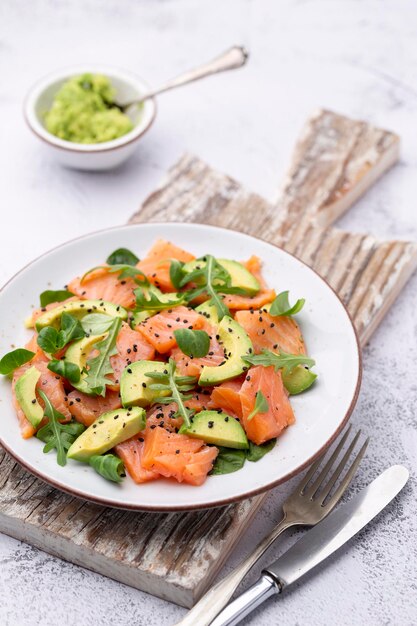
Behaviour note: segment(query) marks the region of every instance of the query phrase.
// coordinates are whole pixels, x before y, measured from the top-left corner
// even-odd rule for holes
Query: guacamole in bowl
[[[44,121],[46,129],[52,134],[63,140],[83,144],[96,144],[110,141],[118,138],[130,132],[134,127],[132,120],[113,105],[116,91],[107,77],[100,74],[87,73],[68,79],[60,88],[54,98],[51,108],[45,115]]]

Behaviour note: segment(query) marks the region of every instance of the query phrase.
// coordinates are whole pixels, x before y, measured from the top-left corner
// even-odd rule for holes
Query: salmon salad
[[[39,453],[54,454],[60,466],[76,462],[86,464],[104,479],[120,484],[127,475],[138,485],[163,479],[198,487],[209,477],[239,471],[244,465],[259,461],[275,447],[277,440],[296,420],[290,397],[307,391],[316,383],[315,362],[308,354],[301,329],[295,318],[304,308],[304,299],[292,299],[289,290],[275,291],[263,280],[261,259],[254,256],[245,261],[216,257],[208,253],[198,258],[169,241],[157,240],[148,251],[132,251],[121,247],[63,287],[41,293],[39,308],[34,308],[24,323],[33,335],[25,346],[10,351],[0,359],[0,373],[10,379],[16,422],[22,437],[39,439]]]

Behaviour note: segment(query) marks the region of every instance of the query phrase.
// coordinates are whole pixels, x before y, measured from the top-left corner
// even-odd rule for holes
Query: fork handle
[[[293,520],[289,520],[284,516],[280,522],[256,547],[234,570],[210,589],[196,604],[176,626],[209,626],[218,614],[227,604],[236,589],[247,573],[251,568],[277,538],[284,530],[298,523]]]

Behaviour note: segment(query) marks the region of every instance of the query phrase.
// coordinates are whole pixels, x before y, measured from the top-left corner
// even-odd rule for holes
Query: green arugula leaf
[[[213,468],[210,473],[212,475],[220,475],[234,472],[240,470],[243,466],[246,460],[252,462],[256,462],[273,449],[276,443],[276,439],[273,439],[259,446],[249,441],[249,450],[240,450],[216,446],[219,448],[219,453],[215,461]]]
[[[256,462],[262,458],[266,454],[274,448],[276,443],[276,439],[272,439],[264,444],[258,445],[254,444],[253,442],[249,441],[249,448],[246,452],[246,457],[248,461],[252,462]]]
[[[139,258],[135,254],[129,250],[125,248],[119,248],[109,255],[105,262],[109,265],[126,265],[135,266],[139,262]]]
[[[69,342],[83,338],[85,336],[85,332],[79,320],[75,317],[63,311],[61,318],[61,329],[58,335],[58,340],[61,348],[63,347],[69,343]]]
[[[48,363],[47,368],[51,371],[66,379],[71,383],[76,383],[80,380],[81,374],[79,367],[75,364],[68,361],[62,360],[52,360]]]
[[[219,453],[210,472],[210,475],[221,475],[235,472],[241,469],[244,465],[246,458],[246,454],[244,450],[240,450],[221,447],[218,447]]]
[[[129,277],[133,279],[137,284],[141,285],[146,284],[150,284],[147,278],[143,272],[137,268],[129,265],[123,264],[119,265],[113,265],[109,271],[110,273],[114,273],[119,272],[117,278],[120,280],[122,280]]]
[[[180,329],[174,330],[173,334],[179,347],[183,353],[190,357],[200,358],[206,356],[210,348],[210,337],[206,331],[202,330],[192,330],[184,328]]]
[[[290,291],[284,291],[277,295],[272,303],[269,311],[270,315],[275,317],[280,316],[291,316],[296,314],[301,311],[305,303],[305,298],[300,299],[291,307],[288,296]]]
[[[82,318],[81,323],[82,327],[84,331],[87,335],[99,335],[107,332],[113,323],[114,317],[105,314],[97,313],[91,313]]]
[[[304,365],[311,367],[315,365],[315,360],[304,355],[293,355],[280,350],[279,353],[274,353],[268,350],[263,350],[260,354],[243,356],[243,360],[247,363],[254,366],[261,365],[265,367],[273,365],[276,371],[283,368],[288,372],[291,372],[297,365]]]
[[[59,350],[65,347],[70,342],[85,337],[85,332],[79,320],[73,316],[65,312],[61,315],[61,328],[59,331],[53,327],[49,326],[44,327],[39,333],[37,339],[37,343],[46,354],[54,354]]]
[[[183,280],[184,274],[183,267],[184,263],[176,259],[171,259],[169,273],[170,278],[171,282],[175,289],[180,289],[182,278]]]
[[[39,333],[37,339],[37,343],[44,352],[48,354],[54,354],[59,348],[58,343],[58,339],[59,331],[53,327],[49,326],[45,326]]]
[[[43,449],[43,453],[47,453],[53,449],[57,449],[57,463],[62,466],[66,466],[66,452],[75,440],[86,428],[78,422],[62,423],[60,421],[66,418],[53,407],[48,397],[41,389],[37,391],[44,402],[45,406],[44,412],[49,422],[39,430],[35,436],[46,444]]]
[[[147,290],[147,294],[141,287],[134,290],[136,302],[135,312],[146,311],[159,311],[174,308],[184,304],[185,300],[185,294],[172,294],[172,299],[168,301],[163,301],[159,299],[157,294],[151,290]]]
[[[88,373],[84,380],[91,392],[97,395],[105,396],[106,390],[106,385],[112,383],[108,377],[113,371],[110,361],[110,357],[117,353],[116,345],[116,341],[122,322],[121,318],[114,318],[112,324],[109,329],[107,336],[99,342],[95,344],[95,349],[99,350],[99,354],[91,359],[87,360],[87,364]]]
[[[117,483],[121,482],[123,477],[125,476],[124,465],[120,458],[113,454],[107,454],[103,455],[94,455],[89,458],[89,464],[93,467],[96,472],[106,479]]]
[[[256,416],[254,415],[266,413],[269,409],[269,405],[267,400],[262,391],[260,390],[256,393],[255,400],[255,404],[254,408],[251,412],[247,417],[248,421],[252,419]]]
[[[195,282],[198,286],[185,292],[188,302],[190,302],[202,294],[207,294],[209,298],[208,302],[216,307],[217,313],[220,321],[226,315],[230,315],[228,308],[224,303],[222,294],[229,293],[238,293],[243,294],[247,292],[239,288],[232,287],[230,273],[211,255],[206,255],[196,261],[202,261],[192,271],[184,275],[179,282],[179,288],[184,287],[190,283]]]
[[[110,266],[104,265],[100,266],[96,266],[87,271],[80,279],[80,285],[84,282],[88,275],[98,269],[106,269],[110,273],[118,273],[117,280],[122,280],[128,277],[132,278],[136,283],[140,285],[149,284],[148,280],[143,272],[137,268],[131,265],[127,264],[115,264]]]
[[[169,391],[170,395],[156,398],[152,404],[168,404],[172,402],[176,403],[178,408],[176,414],[182,417],[185,426],[190,427],[190,421],[193,411],[185,407],[184,400],[191,399],[192,395],[185,392],[191,391],[196,386],[197,378],[189,376],[175,376],[176,364],[174,360],[170,357],[167,367],[167,373],[155,372],[149,372],[144,375],[158,382],[152,383],[148,385],[149,389],[156,391]]]
[[[40,294],[40,307],[46,307],[49,303],[61,302],[75,295],[71,292],[67,290],[46,290]]]
[[[4,375],[8,375],[12,373],[15,369],[28,362],[35,356],[35,353],[26,349],[22,348],[18,348],[9,352],[2,357],[0,361],[0,374]]]

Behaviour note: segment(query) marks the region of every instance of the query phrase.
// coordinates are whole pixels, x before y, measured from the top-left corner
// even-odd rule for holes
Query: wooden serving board
[[[282,246],[316,269],[337,291],[349,309],[363,345],[369,338],[417,265],[417,244],[399,241],[379,242],[369,235],[355,234],[338,230],[330,225],[398,158],[399,138],[391,133],[328,111],[319,111],[309,119],[296,146],[289,170],[277,200],[271,202],[247,191],[236,181],[212,169],[196,157],[184,156],[170,171],[162,186],[148,198],[130,222],[161,221],[190,221],[208,223],[243,231]],[[0,448],[0,531],[75,563],[181,605],[189,607],[202,595],[265,499],[266,494],[224,508],[192,513],[163,514],[135,513],[106,508],[71,497],[49,486],[25,471]]]

